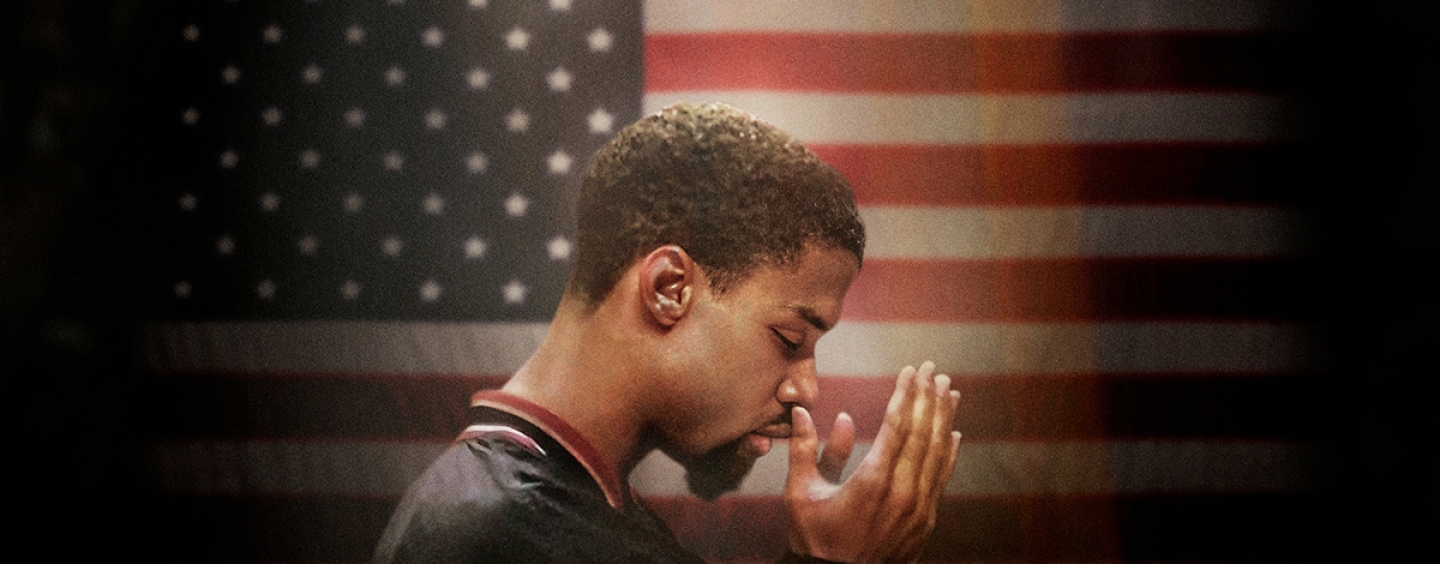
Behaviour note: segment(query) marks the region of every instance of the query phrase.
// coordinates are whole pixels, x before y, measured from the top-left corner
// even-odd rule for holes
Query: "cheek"
[[[688,389],[683,395],[693,408],[697,418],[708,418],[713,421],[733,417],[749,417],[756,408],[765,406],[773,397],[779,381],[776,376],[785,374],[785,362],[767,330],[737,313],[722,308],[707,310],[694,318],[695,323],[684,342],[685,351],[678,353],[684,357],[689,383]]]
[[[686,341],[690,366],[701,381],[694,384],[699,388],[719,388],[728,384],[737,368],[750,361],[757,352],[756,343],[747,341],[735,317],[721,310],[707,312],[696,320],[695,330]]]

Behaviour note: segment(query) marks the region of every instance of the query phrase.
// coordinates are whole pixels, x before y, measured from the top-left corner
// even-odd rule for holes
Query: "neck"
[[[653,449],[641,439],[644,423],[638,400],[643,398],[643,371],[635,368],[645,366],[637,352],[636,333],[628,329],[622,305],[607,302],[590,311],[576,299],[566,295],[541,346],[504,386],[503,390],[548,409],[572,426],[606,458],[625,481],[641,459]]]

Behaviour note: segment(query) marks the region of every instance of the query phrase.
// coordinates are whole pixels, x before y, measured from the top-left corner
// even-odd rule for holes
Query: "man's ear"
[[[675,245],[666,245],[655,249],[641,260],[641,269],[639,278],[641,301],[651,318],[664,327],[672,326],[687,314],[693,302],[692,296],[699,276],[698,267],[683,249]]]

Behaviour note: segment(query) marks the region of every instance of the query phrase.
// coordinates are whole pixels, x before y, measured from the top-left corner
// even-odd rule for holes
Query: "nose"
[[[818,380],[815,361],[812,357],[795,363],[790,366],[785,379],[781,383],[777,391],[777,400],[783,404],[798,404],[808,410],[813,410],[818,397]]]

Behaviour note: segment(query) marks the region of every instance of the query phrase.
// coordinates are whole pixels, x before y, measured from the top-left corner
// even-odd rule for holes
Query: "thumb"
[[[819,448],[818,434],[810,414],[805,408],[796,405],[792,410],[792,432],[789,444],[789,469],[786,489],[791,493],[798,494],[807,490],[810,483],[820,477],[817,467],[817,456]]]
[[[855,441],[855,426],[850,414],[842,412],[837,416],[830,435],[826,442],[818,464],[819,474],[831,483],[839,483],[845,465],[851,455]]]

